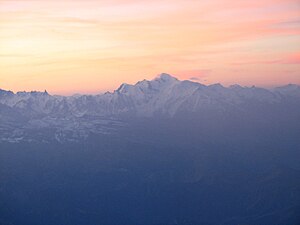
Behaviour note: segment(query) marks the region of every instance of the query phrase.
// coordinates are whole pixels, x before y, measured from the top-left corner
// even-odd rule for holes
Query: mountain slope
[[[236,85],[225,87],[219,84],[207,86],[189,81],[182,81],[163,73],[151,81],[143,80],[133,85],[123,84],[113,92],[95,96],[87,95],[67,97],[50,95],[46,92],[22,92],[16,93],[0,90],[0,224],[26,225],[31,224],[55,225],[60,224],[93,225],[97,224],[118,225],[130,225],[134,224],[147,225],[238,225],[242,224],[257,225],[299,225],[300,205],[300,108],[299,87],[295,85],[288,85],[270,90],[254,87],[243,87]]]
[[[67,97],[50,95],[46,92],[19,92],[15,94],[9,91],[0,90],[0,116],[2,135],[2,140],[20,140],[21,136],[29,130],[48,129],[61,133],[67,133],[76,137],[86,137],[91,133],[110,133],[105,124],[115,120],[114,124],[126,123],[133,120],[145,118],[175,118],[196,117],[206,117],[214,120],[213,116],[221,118],[232,115],[242,116],[258,116],[258,119],[263,117],[262,113],[269,113],[273,110],[280,112],[288,109],[296,114],[300,112],[300,88],[296,85],[288,85],[270,90],[254,87],[242,87],[238,85],[234,85],[227,88],[217,84],[207,86],[202,84],[185,80],[181,81],[167,74],[162,74],[150,81],[146,80],[138,81],[135,85],[123,84],[115,91],[99,95],[84,95]],[[15,133],[22,135],[13,138]]]
[[[19,92],[15,94],[9,91],[0,90],[0,103],[27,114],[59,116],[61,113],[65,116],[75,116],[79,117],[85,115],[110,116],[117,116],[130,113],[141,116],[152,116],[156,113],[172,116],[179,110],[188,103],[190,109],[195,111],[207,105],[211,106],[224,105],[238,105],[247,101],[253,101],[269,103],[274,103],[283,101],[287,98],[298,98],[300,95],[300,87],[296,85],[288,85],[270,90],[254,87],[243,87],[236,85],[226,88],[219,84],[206,86],[199,83],[188,81],[181,81],[167,74],[163,74],[150,81],[144,80],[136,83],[135,85],[123,84],[116,90],[112,93],[108,92],[104,94],[95,96],[87,95],[68,97],[52,96],[45,92]]]

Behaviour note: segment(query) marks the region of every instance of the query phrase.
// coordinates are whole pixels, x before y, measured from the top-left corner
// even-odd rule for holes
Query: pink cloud
[[[245,65],[262,64],[300,64],[300,53],[296,52],[298,53],[293,53],[281,58],[269,60],[254,60],[238,62],[231,63],[231,65]]]
[[[187,79],[191,80],[198,81],[208,76],[212,73],[212,70],[210,69],[201,69],[197,70],[186,70],[178,72],[175,75],[182,79]]]
[[[300,64],[300,52],[298,53],[296,53],[289,56],[283,59],[282,62],[284,64]]]

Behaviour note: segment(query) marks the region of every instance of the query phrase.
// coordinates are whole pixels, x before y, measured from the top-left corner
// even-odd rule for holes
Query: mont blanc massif
[[[115,91],[97,95],[76,95],[67,97],[51,95],[46,92],[13,92],[0,90],[0,225],[92,225],[96,224],[113,225],[239,225],[295,225],[300,223],[300,86],[292,84],[270,89],[233,85],[226,88],[220,84],[206,85],[186,80],[181,81],[167,74],[163,74],[150,81],[146,80],[140,81],[133,85],[123,84]]]

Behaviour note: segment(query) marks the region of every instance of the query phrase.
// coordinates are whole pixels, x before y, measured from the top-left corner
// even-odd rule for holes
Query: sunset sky
[[[144,79],[151,79],[158,74],[164,72],[172,74],[180,79],[191,79],[205,84],[220,83],[226,86],[231,84],[252,85],[268,87],[290,83],[300,84],[300,0],[146,0],[24,0],[12,1],[0,0],[0,88],[13,91],[46,89],[53,94],[96,93],[116,89],[122,82],[131,83]]]

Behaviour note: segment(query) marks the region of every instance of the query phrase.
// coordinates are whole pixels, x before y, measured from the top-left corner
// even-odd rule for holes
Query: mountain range
[[[238,225],[242,224],[257,225],[299,225],[300,205],[300,86],[292,84],[272,89],[254,87],[243,87],[236,85],[225,87],[219,84],[207,85],[189,81],[181,81],[167,74],[162,74],[151,81],[143,80],[133,85],[123,84],[115,91],[97,95],[77,95],[68,97],[52,95],[46,92],[14,92],[0,90],[0,225],[26,225],[30,224],[43,225],[93,225],[97,224],[112,225]]]
[[[123,83],[116,91],[95,95],[78,95],[67,97],[63,96],[51,95],[47,92],[20,92],[14,93],[10,91],[0,90],[0,141],[18,142],[25,140],[26,133],[30,130],[45,129],[53,129],[53,135],[57,140],[61,140],[58,136],[73,135],[74,139],[87,137],[91,133],[109,133],[128,122],[134,120],[146,118],[183,118],[192,115],[198,117],[214,114],[224,115],[228,113],[240,114],[264,107],[286,107],[290,106],[299,110],[300,106],[300,86],[292,84],[275,88],[270,90],[257,87],[244,87],[237,85],[225,87],[220,84],[205,85],[187,80],[181,81],[170,75],[164,73],[151,80],[142,80],[133,85]],[[31,140],[28,136],[27,140]]]
[[[185,110],[196,112],[206,107],[214,107],[222,109],[229,107],[237,107],[250,101],[259,103],[274,104],[282,102],[289,98],[291,99],[300,97],[300,86],[292,84],[275,88],[270,90],[256,87],[242,87],[238,85],[233,85],[227,88],[219,84],[215,84],[207,86],[199,83],[186,80],[180,82],[178,79],[167,74],[162,74],[150,81],[146,80],[140,81],[133,85],[123,83],[116,91],[98,95],[79,95],[68,97],[48,95],[47,91],[43,92],[18,92],[15,94],[10,91],[0,90],[0,100],[1,108],[7,108],[7,110],[14,110],[16,113],[21,112],[24,116],[29,115],[35,117],[47,116],[58,117],[62,116],[67,117],[71,116],[80,117],[88,115],[108,117],[120,117],[129,116],[150,117],[155,115],[159,115],[171,117]]]

